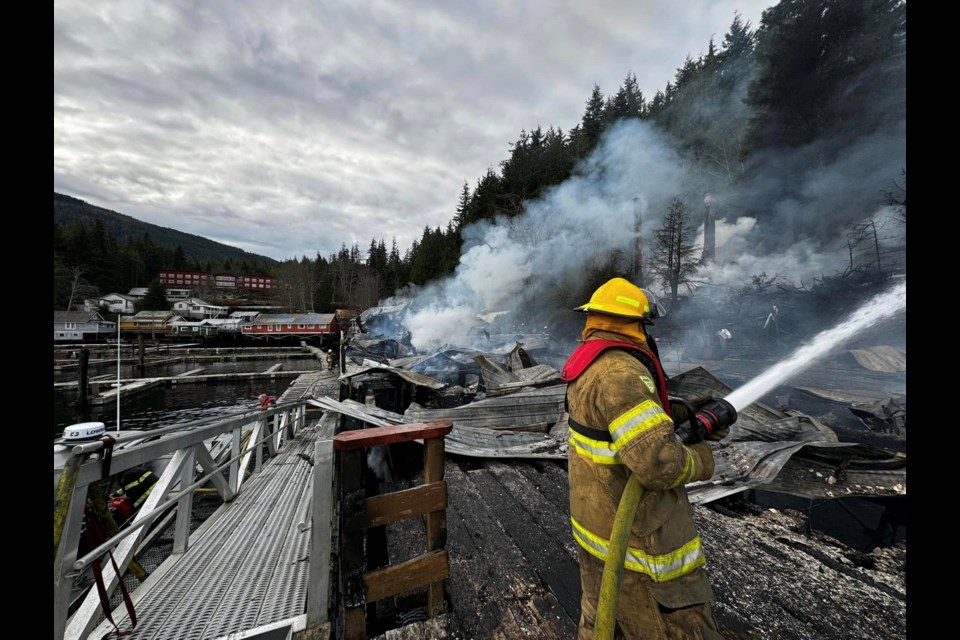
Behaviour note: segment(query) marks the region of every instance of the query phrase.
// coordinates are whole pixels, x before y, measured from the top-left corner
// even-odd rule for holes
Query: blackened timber
[[[367,574],[363,578],[366,589],[367,600],[372,602],[407,592],[429,584],[444,580],[449,574],[449,562],[447,553],[444,549],[430,552],[403,563],[386,567]]]
[[[513,495],[525,508],[548,537],[564,548],[576,565],[577,562],[577,544],[573,539],[573,532],[570,526],[570,493],[568,486],[566,472],[553,463],[539,463],[507,462],[489,465],[490,470],[505,486],[509,486]],[[517,474],[524,477],[523,482],[513,476]],[[529,485],[533,485],[535,490],[531,490]]]
[[[470,471],[470,476],[478,490],[488,503],[497,505],[500,521],[507,533],[514,541],[526,558],[536,558],[534,568],[540,580],[554,595],[564,612],[557,611],[553,602],[549,603],[549,612],[568,625],[571,630],[575,629],[579,620],[581,591],[579,567],[577,560],[563,544],[571,534],[569,530],[554,536],[545,531],[542,524],[552,512],[555,520],[559,521],[551,506],[544,499],[534,500],[536,492],[523,476],[510,472],[508,468],[498,463],[488,463],[485,470]]]
[[[525,464],[512,465],[513,469],[527,477],[542,495],[550,500],[560,512],[569,515],[569,499],[568,476],[565,468],[551,462],[529,461]],[[568,532],[572,539],[572,530]]]
[[[365,588],[361,580],[365,569],[364,546],[364,534],[351,534],[343,523],[340,528],[341,534],[340,576],[342,581],[344,614],[344,640],[364,639],[365,635]],[[355,449],[340,452],[341,506],[341,518],[345,521],[360,511],[363,497],[363,466],[362,450]]]
[[[457,464],[448,462],[446,469],[450,503],[447,510],[450,527],[447,548],[450,554],[452,566],[447,586],[456,616],[465,635],[470,638],[505,637],[530,637],[568,640],[576,634],[576,626],[568,617],[552,592],[544,586],[530,559],[525,556],[515,540],[501,525],[500,497],[496,497],[491,505],[474,484],[475,474],[488,474],[484,468],[465,474]]]
[[[424,441],[424,481],[431,484],[444,483],[444,438],[435,438]],[[445,546],[447,536],[446,513],[445,515],[446,500],[444,495],[444,509],[428,512],[425,517],[425,521],[428,552],[436,552]],[[432,582],[428,589],[428,617],[434,617],[443,612],[444,598],[443,580]],[[452,428],[451,424],[447,432]]]
[[[496,516],[477,493],[471,482],[456,463],[447,462],[446,473],[450,486],[450,503],[447,510],[448,516],[449,536],[447,548],[451,559],[451,575],[446,582],[454,613],[467,638],[509,637],[503,631],[520,627],[514,616],[523,610],[513,601],[512,591],[521,556],[514,545],[505,545],[500,541],[504,536]]]
[[[366,499],[366,511],[349,519],[346,524],[347,531],[356,531],[438,511],[445,508],[447,499],[446,485],[442,482],[436,482]]]

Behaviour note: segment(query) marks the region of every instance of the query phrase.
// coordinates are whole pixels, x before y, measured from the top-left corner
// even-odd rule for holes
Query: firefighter
[[[121,525],[137,512],[146,500],[158,480],[157,476],[150,470],[144,467],[134,467],[124,472],[121,476],[119,488],[110,495],[109,507],[113,513],[116,524]]]
[[[258,397],[260,411],[265,411],[275,406],[276,404],[276,397],[270,396],[262,392]]]
[[[582,592],[579,639],[593,638],[606,556],[614,530],[614,519],[629,476],[635,474],[644,490],[630,529],[616,612],[616,629],[626,638],[722,638],[711,610],[712,589],[704,568],[706,560],[684,484],[711,478],[715,466],[709,443],[703,441],[686,446],[675,436],[666,389],[666,376],[646,327],[662,314],[653,296],[623,278],[613,278],[597,289],[588,302],[575,310],[587,312],[582,344],[569,358],[560,376],[568,382],[567,401],[570,435],[568,457],[570,509],[573,535],[578,545]],[[709,439],[721,439],[729,428],[711,434]]]

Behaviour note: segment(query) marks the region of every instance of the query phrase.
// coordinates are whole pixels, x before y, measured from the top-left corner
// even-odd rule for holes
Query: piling
[[[88,378],[89,351],[86,347],[82,347],[79,353],[78,371],[79,371],[78,387],[77,406],[82,409],[87,408]]]

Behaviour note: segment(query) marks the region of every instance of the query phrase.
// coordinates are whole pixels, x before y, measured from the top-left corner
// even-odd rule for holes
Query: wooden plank
[[[366,589],[367,601],[374,601],[408,592],[437,581],[444,580],[449,574],[449,559],[446,551],[442,550],[428,553],[403,563],[389,566],[367,574],[363,578]]]
[[[424,479],[426,483],[443,482],[444,470],[444,442],[442,438],[424,441],[425,452]],[[425,517],[427,544],[427,552],[443,549],[447,538],[446,515],[444,510],[432,512]],[[443,612],[444,604],[444,586],[442,582],[435,582],[428,587],[427,615],[431,618],[436,616]]]
[[[179,379],[190,376],[199,374],[201,372],[206,370],[206,367],[202,367],[200,368],[194,369],[178,375],[174,379],[170,381],[175,384]]]
[[[367,534],[349,535],[345,527],[345,521],[355,514],[354,510],[359,508],[365,495],[363,483],[363,468],[362,450],[340,452],[340,506],[341,510],[340,541],[340,573],[343,584],[345,607],[365,606],[363,598],[362,575],[365,569],[364,542]]]
[[[367,499],[365,513],[349,518],[345,526],[348,532],[389,524],[393,522],[443,510],[447,503],[447,490],[446,483],[440,481]]]
[[[334,449],[341,451],[409,441],[417,439],[430,439],[445,436],[452,428],[452,423],[448,420],[441,420],[432,422],[418,423],[348,431],[337,434],[334,438]]]
[[[451,573],[445,582],[453,612],[466,638],[503,638],[526,637],[568,639],[576,637],[576,631],[553,615],[546,616],[541,612],[554,608],[563,611],[553,594],[543,587],[539,578],[512,538],[506,534],[498,519],[499,504],[487,504],[473,483],[473,473],[464,473],[456,462],[448,461],[445,468],[450,502],[447,510],[449,535],[446,547],[451,559]]]
[[[535,568],[542,581],[556,597],[572,624],[578,623],[580,612],[581,586],[577,551],[570,528],[569,509],[559,510],[536,490],[525,477],[504,462],[485,462],[488,473],[472,474],[475,485],[488,502],[498,501],[500,522]]]
[[[365,625],[365,607],[353,607],[345,610],[344,619],[344,640],[365,640],[366,636]]]
[[[569,516],[569,482],[566,467],[566,460],[559,464],[551,461],[538,461],[528,460],[521,464],[512,465],[514,469],[523,475],[536,486],[541,495],[550,501],[561,511]],[[569,519],[564,519],[564,526],[569,526]]]
[[[315,444],[312,494],[310,559],[307,590],[307,627],[313,627],[329,620],[330,586],[331,567],[330,560],[332,542],[333,488],[333,457],[332,442],[328,439],[317,439]]]

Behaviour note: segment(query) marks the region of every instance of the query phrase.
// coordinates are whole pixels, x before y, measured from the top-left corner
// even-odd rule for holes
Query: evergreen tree
[[[595,147],[604,128],[604,116],[605,100],[603,95],[599,86],[595,84],[590,97],[586,103],[586,108],[581,120],[581,127],[585,137],[586,142],[591,150]]]
[[[455,226],[458,232],[458,234],[467,223],[468,208],[470,203],[471,198],[468,183],[464,181],[458,203],[454,220]],[[394,237],[394,249],[395,247],[396,240]]]
[[[146,295],[141,299],[135,302],[135,309],[137,312],[142,311],[160,311],[172,309],[172,305],[167,298],[166,293],[166,289],[162,283],[158,280],[153,280],[149,286]]]

